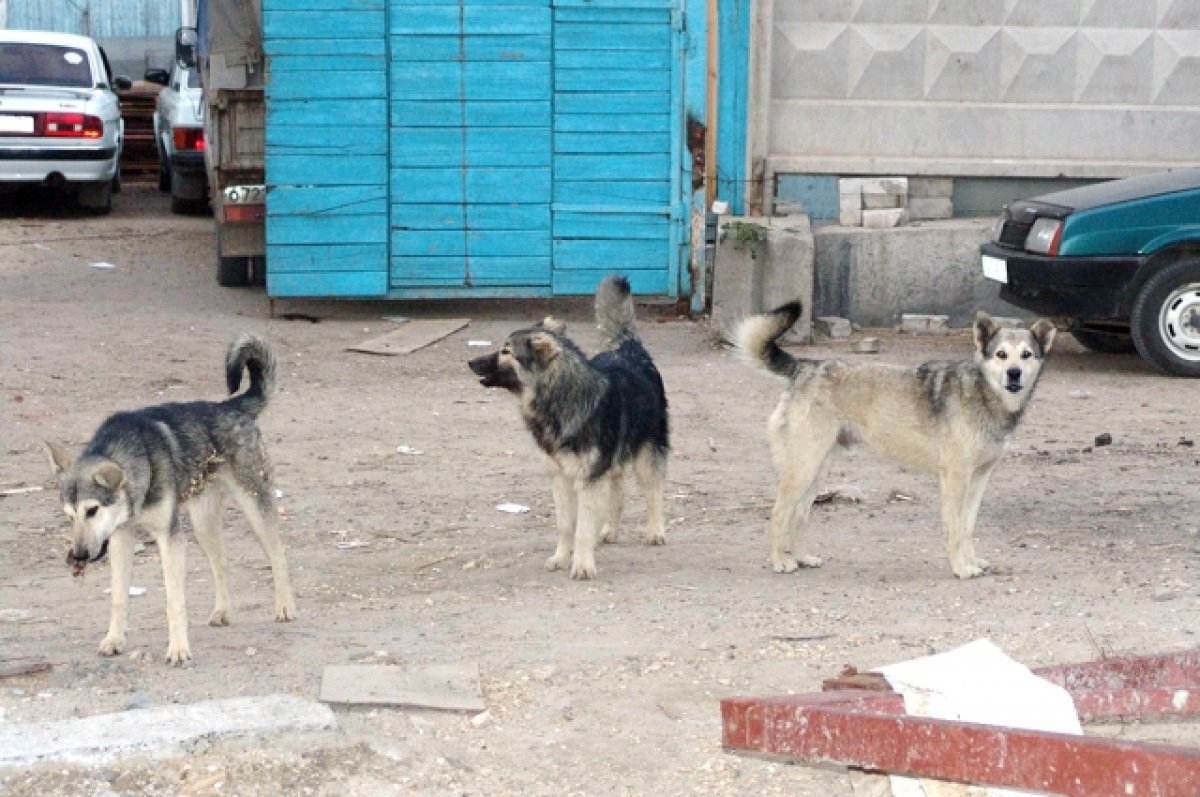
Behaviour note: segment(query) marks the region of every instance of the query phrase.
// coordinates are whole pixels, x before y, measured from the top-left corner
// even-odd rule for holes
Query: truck
[[[176,35],[175,56],[181,66],[198,69],[205,107],[204,122],[205,160],[216,239],[216,278],[219,285],[232,287],[264,283],[266,263],[266,199],[264,145],[266,113],[265,92],[266,77],[261,18],[261,0],[198,0],[195,27],[181,27]]]

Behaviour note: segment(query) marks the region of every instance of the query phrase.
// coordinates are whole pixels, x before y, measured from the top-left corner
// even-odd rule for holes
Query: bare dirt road
[[[640,795],[845,795],[844,774],[729,755],[720,748],[719,698],[810,691],[847,664],[870,668],[987,637],[1029,666],[1196,647],[1200,622],[1200,383],[1160,377],[1136,358],[1085,354],[1065,336],[983,504],[977,547],[999,572],[967,583],[952,578],[942,547],[934,478],[902,471],[865,449],[840,457],[827,483],[862,490],[862,504],[828,504],[815,513],[811,549],[826,559],[823,569],[778,576],[767,567],[766,526],[774,486],[763,429],[783,382],[749,369],[716,345],[703,322],[644,319],[644,336],[668,386],[673,428],[666,547],[639,544],[642,500],[633,488],[623,538],[598,552],[599,579],[580,583],[541,567],[554,545],[549,481],[508,395],[481,389],[465,367],[471,339],[495,340],[553,308],[586,349],[597,343],[586,303],[281,303],[277,310],[307,313],[320,321],[272,319],[262,289],[219,289],[213,278],[210,218],[171,216],[167,201],[148,186],[127,186],[108,218],[77,217],[22,200],[0,202],[0,486],[44,488],[0,499],[0,610],[0,657],[43,656],[55,665],[48,674],[0,681],[0,723],[48,720],[219,697],[288,693],[315,699],[325,665],[374,661],[409,667],[476,661],[483,675],[487,717],[384,709],[338,709],[339,733],[249,746],[215,744],[170,762],[0,772],[0,793],[19,795],[299,794]],[[262,422],[276,467],[300,618],[276,625],[266,562],[240,514],[226,518],[233,568],[233,626],[205,626],[213,595],[207,563],[193,543],[187,560],[193,665],[164,667],[166,634],[161,572],[152,546],[136,560],[129,652],[109,660],[94,654],[107,623],[107,565],[73,580],[64,562],[65,524],[40,439],[50,438],[79,447],[108,413],[149,403],[221,396],[223,350],[241,329],[265,335],[278,349],[280,391]],[[409,356],[381,358],[347,351],[349,345],[392,328],[383,315],[471,317],[470,327]],[[904,338],[885,331],[880,359],[909,363],[967,355],[970,337]],[[808,349],[818,356],[859,356],[831,343]],[[530,506],[526,515],[496,511],[504,501]],[[1167,729],[1146,728],[1145,738],[1171,738]]]

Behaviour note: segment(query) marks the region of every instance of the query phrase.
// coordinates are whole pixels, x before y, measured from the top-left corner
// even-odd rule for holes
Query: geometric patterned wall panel
[[[825,171],[830,164],[859,164],[858,172],[898,171],[893,166],[906,164],[908,173],[1057,174],[1112,176],[1200,160],[1200,0],[775,0],[772,43],[769,171]],[[1162,133],[1190,130],[1184,140],[1165,139]],[[1057,143],[1029,143],[1046,135]],[[866,125],[867,130],[846,130],[847,124]]]

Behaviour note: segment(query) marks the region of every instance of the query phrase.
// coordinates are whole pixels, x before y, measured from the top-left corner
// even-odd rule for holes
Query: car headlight
[[[1028,251],[1053,256],[1057,255],[1060,242],[1063,223],[1062,220],[1050,218],[1039,218],[1033,224],[1025,240],[1025,249]]]

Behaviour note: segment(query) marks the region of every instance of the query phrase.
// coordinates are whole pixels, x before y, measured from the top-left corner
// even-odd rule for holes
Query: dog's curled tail
[[[630,285],[624,276],[610,275],[603,280],[598,287],[595,297],[595,312],[596,322],[602,334],[604,348],[609,349],[618,347],[622,341],[629,339],[637,339],[634,305]]]
[[[250,385],[244,393],[231,399],[243,411],[256,417],[265,407],[275,388],[276,359],[271,348],[264,340],[248,333],[242,333],[231,345],[226,356],[225,372],[228,390],[231,397],[240,388],[244,368],[249,371]]]
[[[774,373],[789,379],[796,376],[803,362],[785,351],[778,345],[778,341],[796,322],[802,314],[802,303],[798,300],[783,305],[767,313],[746,318],[737,325],[732,337],[737,350],[745,359],[753,364],[762,366]]]

